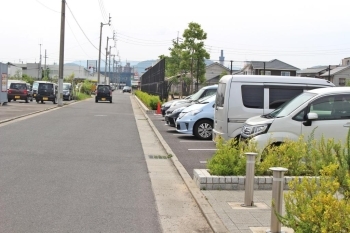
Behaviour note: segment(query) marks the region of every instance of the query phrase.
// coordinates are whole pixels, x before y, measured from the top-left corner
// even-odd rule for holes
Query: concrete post
[[[272,194],[272,201],[274,202],[275,210],[272,206],[271,211],[271,218],[270,231],[266,232],[273,233],[281,233],[281,223],[279,222],[275,212],[280,215],[282,214],[283,193],[283,189],[284,173],[289,170],[287,168],[277,167],[271,167],[270,170],[273,171],[273,175]]]
[[[255,159],[258,153],[250,152],[245,153],[245,154],[247,158],[246,161],[246,169],[245,188],[245,195],[244,204],[241,206],[249,207],[253,207],[254,205],[253,197],[254,189],[255,166]]]

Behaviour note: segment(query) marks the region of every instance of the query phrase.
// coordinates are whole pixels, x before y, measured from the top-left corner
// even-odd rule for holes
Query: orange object
[[[156,113],[157,114],[161,114],[161,109],[160,102],[158,102]]]

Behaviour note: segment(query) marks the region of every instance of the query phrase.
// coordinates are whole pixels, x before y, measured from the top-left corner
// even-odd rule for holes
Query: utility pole
[[[111,76],[110,78],[111,74],[110,76],[110,70],[111,56],[111,45],[109,48],[109,63],[108,64],[109,70],[108,74],[110,82],[111,80]]]
[[[233,61],[231,59],[230,64],[231,62],[230,72],[231,76],[233,72],[232,68],[232,65]]]
[[[98,83],[100,83],[100,71],[101,55],[101,51],[102,35],[102,29],[103,25],[108,25],[110,26],[111,21],[111,17],[109,15],[109,22],[105,24],[103,24],[101,21],[100,28],[100,36],[99,51],[98,69]]]
[[[40,54],[38,68],[38,80],[42,79],[40,77],[41,62],[42,57],[41,52],[41,45],[43,44],[39,44],[40,48]]]
[[[44,77],[46,77],[47,73],[46,60],[47,57],[48,59],[47,55],[46,50],[45,48],[45,57],[44,55],[45,60],[44,71]]]
[[[59,96],[58,101],[58,106],[61,107],[63,106],[63,78],[64,58],[64,49],[65,29],[65,9],[66,1],[64,0],[62,0],[61,19],[61,24],[60,39],[60,43],[59,62],[59,70],[58,89]]]

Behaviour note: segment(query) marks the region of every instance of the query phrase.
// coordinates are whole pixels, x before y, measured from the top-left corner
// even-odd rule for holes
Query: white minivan
[[[344,144],[350,125],[350,87],[334,87],[332,88],[322,88],[307,91],[299,95],[271,113],[253,117],[248,119],[245,123],[242,129],[241,136],[244,139],[250,139],[256,142],[257,148],[261,153],[268,145],[274,145],[282,143],[286,140],[296,140],[303,134],[305,141],[312,133],[314,139],[319,140],[322,136],[325,138],[334,138],[336,141],[341,140]]]
[[[239,140],[243,123],[249,118],[255,116],[269,113],[287,101],[305,91],[317,88],[334,87],[335,85],[327,80],[316,78],[281,76],[253,75],[224,75],[219,81],[216,99],[214,119],[213,142],[219,135],[225,140],[233,138]]]

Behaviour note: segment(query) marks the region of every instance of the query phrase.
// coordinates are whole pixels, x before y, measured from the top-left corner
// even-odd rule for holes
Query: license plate
[[[43,97],[43,100],[48,100],[48,98],[47,97]]]
[[[102,101],[105,101],[107,99],[105,98],[101,98]]]
[[[20,99],[20,96],[15,96],[15,99]]]

